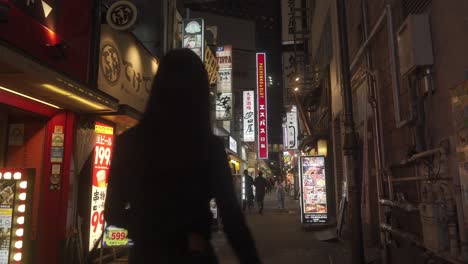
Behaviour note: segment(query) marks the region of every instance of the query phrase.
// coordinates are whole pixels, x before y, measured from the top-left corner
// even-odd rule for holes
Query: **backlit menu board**
[[[30,169],[1,168],[0,171],[0,264],[19,263],[29,263],[28,256],[24,256],[30,249],[29,245],[31,228],[31,224],[32,192],[34,184],[35,169]]]
[[[91,198],[90,214],[89,247],[89,251],[91,251],[103,232],[104,226],[104,213],[106,193],[107,192],[108,174],[110,166],[111,156],[113,144],[113,137],[114,131],[112,126],[100,123],[96,123],[95,127],[96,137],[93,162]]]
[[[327,207],[326,183],[325,164],[325,156],[301,156],[300,160],[301,192],[301,221],[303,224],[320,223],[324,223],[328,220]]]

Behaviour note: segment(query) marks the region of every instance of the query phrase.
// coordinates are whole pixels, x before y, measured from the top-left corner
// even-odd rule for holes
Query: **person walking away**
[[[284,201],[285,197],[285,183],[281,176],[279,177],[275,185],[277,198],[278,202],[278,208],[281,209],[285,209]]]
[[[249,213],[251,212],[251,208],[253,207],[253,189],[254,181],[252,177],[248,174],[248,170],[244,170],[244,176],[243,174],[245,186],[245,199],[243,202],[243,209],[244,213],[246,208],[247,208]]]
[[[259,214],[263,214],[264,198],[265,194],[267,185],[267,182],[265,178],[263,178],[263,172],[261,171],[259,171],[258,175],[255,179],[254,183],[256,190],[256,196],[257,202],[259,209]]]
[[[146,264],[150,263],[167,264],[185,263],[190,264],[216,264],[218,261],[211,244],[211,233],[212,215],[209,204],[211,199],[215,197],[225,234],[241,264],[261,263],[254,242],[236,198],[231,174],[222,140],[213,135],[210,123],[210,95],[208,77],[203,63],[195,53],[188,49],[177,49],[168,52],[161,61],[151,89],[146,109],[139,124],[125,132],[116,138],[110,171],[104,215],[107,224],[127,229],[134,244],[130,250],[129,264]],[[180,155],[180,151],[185,149],[198,151],[188,159]],[[153,154],[158,150],[164,150],[165,155],[157,156]],[[178,117],[185,116],[183,123]]]

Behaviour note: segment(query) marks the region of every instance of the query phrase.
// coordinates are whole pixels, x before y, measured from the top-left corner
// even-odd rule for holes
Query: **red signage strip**
[[[258,153],[259,159],[268,159],[268,138],[267,115],[267,101],[266,78],[266,53],[256,53],[257,67],[257,102],[258,138]]]

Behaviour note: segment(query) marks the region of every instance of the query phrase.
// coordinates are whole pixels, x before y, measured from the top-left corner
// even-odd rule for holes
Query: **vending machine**
[[[328,219],[327,202],[326,183],[325,156],[300,156],[300,177],[301,199],[300,198],[301,206],[301,222],[304,224],[315,224],[326,223]]]
[[[0,171],[0,264],[19,263],[30,263],[30,256],[26,253],[31,250],[30,246],[32,199],[33,195],[35,171],[34,169],[24,169],[2,168]]]

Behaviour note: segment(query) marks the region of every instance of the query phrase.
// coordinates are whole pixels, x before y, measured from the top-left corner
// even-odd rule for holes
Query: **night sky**
[[[282,144],[282,87],[281,44],[281,18],[280,0],[227,0],[205,1],[187,1],[184,2],[190,9],[213,13],[221,15],[250,19],[255,19],[257,30],[256,46],[259,51],[267,53],[267,75],[272,76],[274,85],[268,88],[269,112],[268,111],[269,134],[269,144]]]

